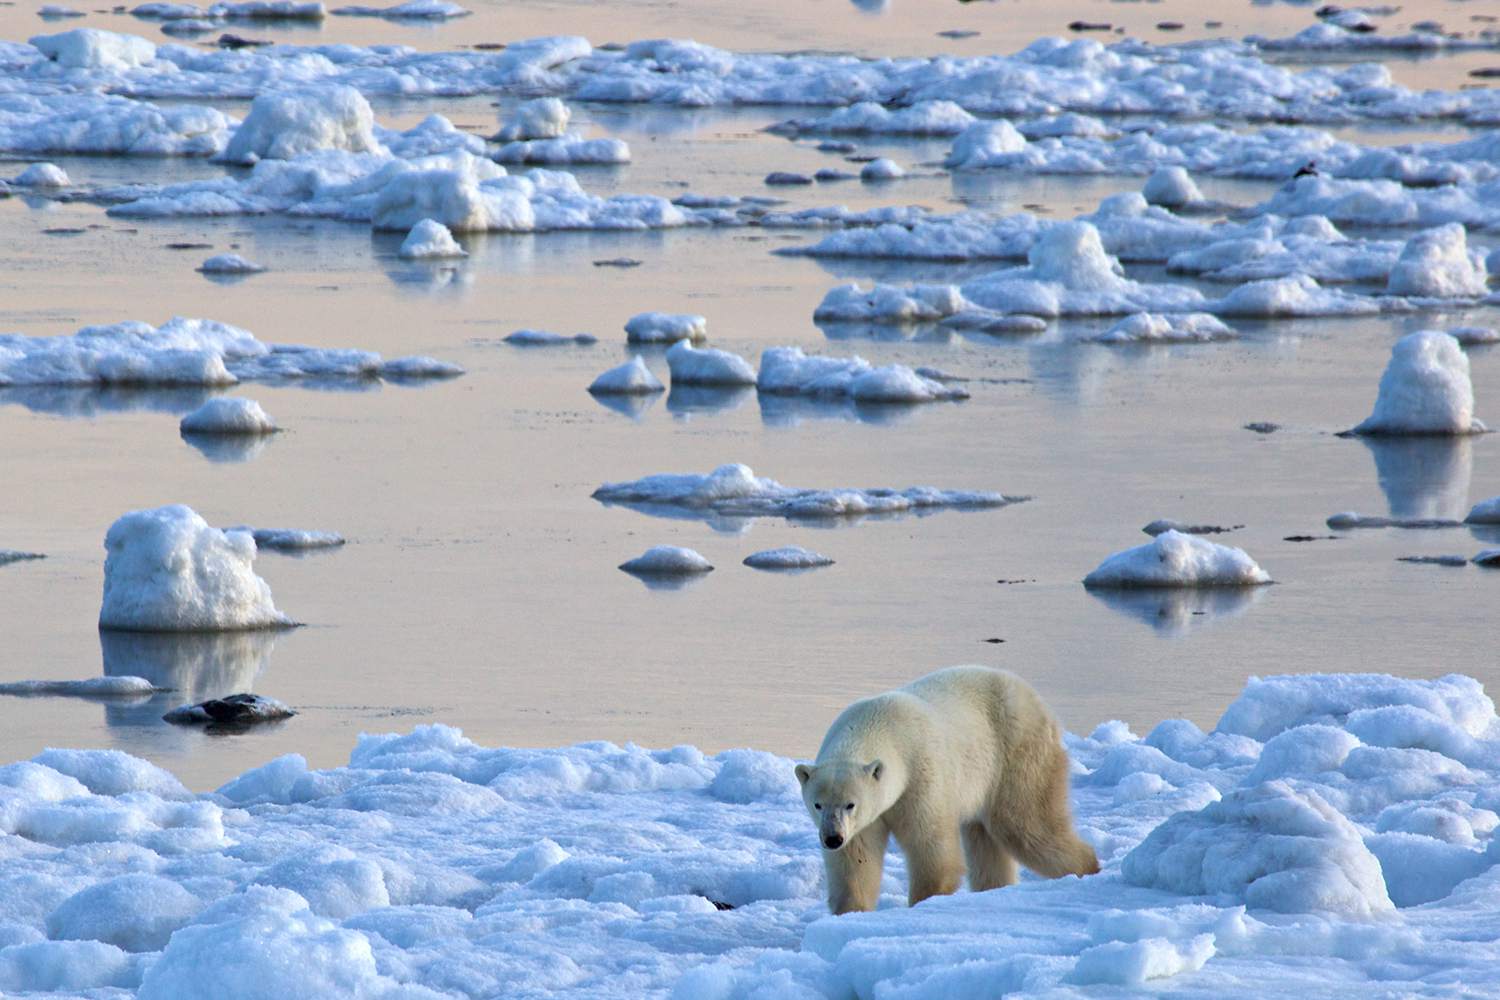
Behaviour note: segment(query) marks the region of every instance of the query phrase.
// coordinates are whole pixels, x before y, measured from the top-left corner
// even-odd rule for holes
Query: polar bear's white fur
[[[1046,878],[1097,873],[1096,852],[1075,833],[1069,803],[1069,767],[1057,723],[1034,689],[1009,672],[981,666],[963,666],[937,671],[896,690],[853,703],[833,722],[814,764],[795,767],[808,811],[818,825],[828,877],[828,902],[834,914],[876,908],[888,838],[893,835],[908,860],[910,903],[956,891],[966,869],[971,890],[981,891],[1014,883],[1018,862]]]

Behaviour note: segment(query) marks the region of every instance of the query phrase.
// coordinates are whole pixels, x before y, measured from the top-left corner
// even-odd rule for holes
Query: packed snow
[[[446,259],[466,257],[468,253],[457,241],[447,227],[432,219],[428,218],[422,220],[412,227],[398,251],[401,257],[411,259]]]
[[[834,564],[834,559],[800,546],[787,546],[752,553],[742,561],[744,565],[763,570],[799,570],[823,567]]]
[[[1469,359],[1455,338],[1437,331],[1422,331],[1406,335],[1393,346],[1391,360],[1381,378],[1376,402],[1372,415],[1354,428],[1352,433],[1370,435],[1461,435],[1485,430],[1484,425],[1473,417],[1474,403]]]
[[[1092,588],[1250,586],[1271,583],[1271,577],[1241,549],[1217,544],[1200,537],[1175,530],[1168,530],[1157,535],[1151,542],[1112,555],[1084,578],[1084,585]]]
[[[96,385],[227,386],[246,381],[400,378],[406,379],[451,377],[463,373],[456,365],[421,356],[387,360],[370,351],[262,343],[249,331],[216,321],[176,317],[159,327],[136,321],[86,327],[69,336],[37,337],[0,333],[0,386]]]
[[[210,400],[197,409],[183,417],[180,423],[180,429],[183,434],[206,434],[261,435],[274,433],[281,429],[256,400],[223,397]]]
[[[99,620],[100,628],[140,631],[215,631],[284,627],[294,623],[274,605],[269,585],[252,570],[257,545],[249,534],[214,529],[189,507],[174,505],[128,513],[115,522],[106,534],[103,600]]]
[[[650,394],[664,391],[665,386],[649,369],[640,355],[635,355],[630,360],[599,375],[588,387],[589,392],[595,394],[622,394],[635,395]]]
[[[618,568],[628,573],[639,575],[654,575],[673,576],[692,575],[712,571],[714,567],[700,554],[692,549],[666,545],[652,547],[642,554],[621,564]]]
[[[927,487],[903,489],[800,489],[785,486],[769,478],[757,477],[749,467],[737,464],[720,466],[708,475],[678,474],[657,474],[633,481],[604,484],[593,493],[593,498],[607,505],[629,506],[647,513],[681,516],[782,517],[790,519],[819,519],[888,514],[918,513],[946,508],[992,508],[1023,500],[993,492],[948,491]]]
[[[771,395],[804,395],[814,397],[845,397],[863,403],[918,403],[967,399],[970,394],[966,390],[920,374],[908,367],[898,364],[876,367],[858,356],[843,358],[806,355],[800,347],[768,348],[762,354],[757,385],[759,392]]]
[[[694,347],[690,340],[683,338],[666,351],[666,357],[673,385],[726,386],[755,385],[757,380],[756,370],[741,357],[730,352],[716,349]]]
[[[671,343],[684,340],[696,342],[707,338],[707,321],[704,316],[693,314],[672,314],[652,311],[635,315],[628,320],[625,326],[628,343]]]

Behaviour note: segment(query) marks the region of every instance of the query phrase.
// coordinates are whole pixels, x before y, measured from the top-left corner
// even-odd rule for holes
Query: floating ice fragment
[[[691,575],[709,572],[714,568],[702,555],[691,549],[673,546],[661,545],[652,547],[641,555],[621,564],[618,568],[628,573],[639,575]]]
[[[958,136],[944,162],[945,166],[960,170],[981,168],[989,165],[998,159],[1022,152],[1027,146],[1027,139],[1007,120],[976,122]]]
[[[66,6],[54,4],[45,4],[37,10],[37,15],[45,20],[77,18],[86,16],[84,12]]]
[[[599,375],[588,387],[589,392],[595,394],[620,394],[639,395],[656,393],[664,390],[664,385],[652,374],[641,356],[635,355],[632,359]]]
[[[257,694],[238,693],[172,709],[163,716],[164,721],[176,724],[202,724],[235,727],[288,718],[297,713],[278,700]]]
[[[273,420],[256,401],[242,398],[218,398],[210,400],[197,409],[183,417],[179,430],[184,434],[211,434],[256,435],[272,434],[280,429]]]
[[[1087,339],[1097,343],[1112,344],[1159,342],[1208,342],[1236,338],[1238,334],[1216,317],[1207,313],[1190,313],[1174,315],[1147,313],[1137,313],[1124,318],[1102,333]]]
[[[901,166],[891,159],[882,157],[868,162],[861,168],[859,176],[862,181],[869,182],[894,180],[905,176],[906,172]]]
[[[695,348],[689,340],[680,340],[665,353],[673,385],[736,386],[756,384],[757,377],[755,369],[741,357],[726,351],[706,348]]]
[[[585,333],[567,335],[546,331],[530,329],[522,329],[510,333],[502,340],[506,343],[521,347],[564,345],[589,345],[597,343],[598,338],[591,334]]]
[[[45,554],[0,548],[0,567],[15,562],[45,559]]]
[[[28,41],[47,58],[63,67],[74,69],[126,70],[146,65],[156,61],[157,47],[149,41],[140,37],[88,28],[80,28],[58,34],[35,36]]]
[[[1449,329],[1448,333],[1464,347],[1500,343],[1500,330],[1489,327],[1467,326]]]
[[[269,586],[254,573],[255,542],[248,534],[215,530],[188,506],[175,505],[125,514],[110,527],[104,543],[107,550],[100,628],[144,631],[215,631],[283,627],[294,623],[274,606]]]
[[[245,275],[261,273],[267,270],[264,266],[250,261],[236,253],[228,253],[213,256],[205,260],[197,269],[201,273],[212,275]]]
[[[552,166],[621,164],[630,162],[631,154],[627,142],[616,138],[585,139],[575,134],[564,137],[511,142],[502,146],[491,155],[494,160],[501,163],[536,164]]]
[[[1189,207],[1204,202],[1203,194],[1184,167],[1173,165],[1159,168],[1150,175],[1142,190],[1142,195],[1148,203],[1174,209]]]
[[[268,529],[236,526],[223,529],[227,532],[249,532],[254,540],[257,548],[288,552],[295,552],[340,547],[346,544],[346,539],[336,532],[302,529]]]
[[[1457,223],[1450,223],[1417,235],[1408,240],[1390,274],[1386,289],[1389,294],[1420,297],[1443,298],[1481,297],[1487,294],[1487,271],[1482,253],[1468,249],[1465,227]]]
[[[250,164],[266,159],[287,160],[304,153],[325,150],[382,153],[384,148],[374,134],[374,117],[368,101],[355,89],[345,86],[326,86],[294,91],[266,92],[257,95],[245,120],[234,133],[222,155],[226,162]]]
[[[1326,519],[1327,527],[1337,530],[1349,530],[1363,528],[1385,528],[1426,529],[1460,527],[1461,522],[1453,519],[1422,517],[1364,515],[1353,511],[1335,513]]]
[[[835,111],[821,118],[787,120],[770,127],[768,131],[791,135],[812,134],[866,134],[936,136],[956,135],[971,126],[976,120],[974,116],[952,101],[920,101],[910,106],[893,110],[873,101],[863,101]],[[853,151],[851,147],[831,150],[837,152]]]
[[[561,99],[554,97],[543,97],[521,103],[493,137],[495,141],[504,142],[559,138],[566,134],[571,117],[571,110]]]
[[[1184,534],[1197,535],[1228,533],[1244,526],[1238,525],[1229,527],[1205,524],[1196,524],[1170,519],[1156,519],[1143,527],[1143,532],[1153,537],[1159,536],[1167,531],[1176,531]]]
[[[659,312],[649,312],[634,315],[625,323],[628,343],[670,343],[682,340],[701,341],[707,337],[706,318],[696,314],[671,314]]]
[[[1490,548],[1481,551],[1473,557],[1473,562],[1477,565],[1487,567],[1500,567],[1500,548]]]
[[[835,560],[800,546],[788,546],[754,553],[742,560],[744,565],[763,570],[798,570],[815,568],[833,565]]]
[[[1453,336],[1435,331],[1424,331],[1406,335],[1394,345],[1390,361],[1381,378],[1373,414],[1353,429],[1352,434],[1379,435],[1461,435],[1485,431],[1485,426],[1473,417],[1474,404],[1468,357]]]
[[[769,348],[762,353],[757,386],[760,392],[773,395],[803,395],[815,397],[847,397],[856,401],[872,403],[917,403],[968,399],[969,393],[965,390],[919,374],[906,366],[895,364],[876,368],[860,357],[836,358],[806,355],[799,347]]]
[[[103,676],[77,680],[26,680],[0,683],[0,695],[21,696],[59,696],[102,699],[147,697],[163,689],[159,688],[144,678],[136,676]]]
[[[1174,530],[1168,530],[1156,536],[1152,542],[1111,555],[1083,580],[1086,587],[1173,587],[1250,586],[1271,583],[1271,578],[1241,549],[1220,545]]]
[[[54,163],[36,163],[28,167],[10,182],[14,186],[42,189],[55,189],[69,186],[71,182],[66,172]]]
[[[1474,524],[1500,524],[1500,495],[1479,502],[1474,505],[1465,519],[1465,523]]]
[[[467,252],[455,239],[447,227],[431,218],[422,220],[413,226],[399,249],[399,256],[410,259],[457,258],[467,257]]]

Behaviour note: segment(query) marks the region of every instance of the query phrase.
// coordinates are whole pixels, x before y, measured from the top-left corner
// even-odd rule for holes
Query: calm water
[[[1473,501],[1500,493],[1500,440],[1373,446],[1332,436],[1367,414],[1392,341],[1412,328],[1500,322],[1493,309],[1442,317],[1244,324],[1239,343],[1120,350],[1074,342],[1096,325],[1062,324],[1041,337],[877,339],[810,323],[815,303],[838,280],[957,279],[986,268],[817,263],[768,253],[807,234],[743,231],[475,237],[457,268],[399,261],[399,237],[332,223],[248,219],[141,222],[108,219],[97,206],[0,201],[0,329],[51,335],[96,322],[200,315],[243,325],[265,340],[439,355],[470,370],[452,383],[351,391],[246,385],[234,393],[259,400],[289,431],[246,452],[205,454],[179,438],[176,423],[204,394],[0,390],[0,546],[47,552],[48,560],[0,567],[0,680],[143,673],[182,692],[138,704],[0,698],[0,761],[27,757],[47,745],[116,747],[157,761],[203,789],[286,751],[325,767],[344,762],[356,734],[442,720],[487,744],[550,745],[597,738],[812,754],[832,713],[849,700],[952,662],[1006,665],[1032,680],[1076,731],[1117,716],[1140,728],[1176,715],[1209,725],[1252,673],[1371,669],[1418,677],[1460,671],[1500,681],[1491,641],[1500,573],[1399,563],[1398,555],[1470,554],[1500,537],[1467,531],[1368,531],[1299,544],[1337,510],[1461,517]],[[1006,51],[1080,16],[1144,28],[1203,4],[895,4],[881,16],[826,0],[804,4],[479,5],[479,16],[431,30],[336,18],[298,41],[401,41],[428,48],[575,30],[604,41],[675,33],[738,48],[824,47],[876,52]],[[283,609],[308,625],[279,635],[102,638],[96,628],[106,527],[126,509],[188,502],[214,523],[338,530],[351,540],[343,550],[294,558],[267,553],[256,563]],[[705,313],[714,345],[752,356],[774,344],[940,368],[975,378],[969,402],[899,410],[781,404],[763,409],[754,393],[659,397],[626,414],[595,403],[583,386],[625,356],[621,323],[646,308]],[[732,460],[795,486],[931,486],[1002,490],[1036,499],[1000,510],[817,527],[761,519],[740,530],[601,507],[588,496],[602,482],[667,471],[702,472]],[[637,159],[628,168],[579,172],[591,191],[758,193],[769,169],[814,169],[836,160],[759,132],[786,114],[577,108],[585,130],[627,138]],[[1101,599],[1078,583],[1106,554],[1145,541],[1139,527],[1162,515],[1243,527],[1225,539],[1248,549],[1281,583],[1251,594]],[[1006,211],[1034,202],[1065,218],[1138,180],[983,177],[794,191],[795,203],[970,205]],[[279,729],[214,738],[159,723],[171,704],[247,688],[285,700],[303,713]],[[719,570],[679,590],[649,589],[614,566],[655,543],[693,546]],[[206,177],[221,169],[206,163],[60,159],[77,181]],[[795,542],[831,555],[837,566],[797,576],[758,573],[738,564],[751,551]],[[211,283],[192,270],[209,252],[167,249],[183,241],[234,249],[274,270],[234,284]],[[403,126],[434,110],[487,132],[496,120],[489,99],[379,106],[383,123]],[[1222,6],[1223,32],[1288,32],[1309,23],[1306,8]],[[521,351],[494,342],[520,326],[597,333],[595,347]],[[1471,351],[1479,415],[1500,420],[1500,351]],[[940,157],[947,143],[869,142],[908,164]],[[25,7],[0,8],[4,38],[47,30]],[[1452,87],[1467,62],[1406,63]],[[1267,188],[1223,183],[1207,194],[1247,204]],[[155,34],[152,26],[102,15],[85,22]],[[985,32],[964,44],[932,37],[947,27]],[[634,270],[592,267],[595,258],[641,258]],[[1285,425],[1266,437],[1241,428],[1257,419]]]

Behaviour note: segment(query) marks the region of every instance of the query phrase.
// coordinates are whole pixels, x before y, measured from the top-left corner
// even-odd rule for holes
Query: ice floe
[[[45,559],[45,554],[0,548],[0,566],[6,565],[17,562]]]
[[[618,567],[625,572],[637,575],[679,576],[706,573],[714,569],[707,559],[693,549],[659,544],[650,548],[643,554],[627,561]]]
[[[1455,675],[1424,681],[1365,674],[1253,678],[1211,731],[1171,718],[1139,737],[1117,721],[1064,740],[1073,764],[1073,806],[1081,834],[1098,850],[1104,871],[1086,879],[1034,880],[987,893],[963,892],[904,907],[905,860],[891,853],[877,911],[835,918],[821,914],[822,863],[786,758],[745,748],[708,756],[689,746],[658,750],[596,742],[554,749],[483,748],[445,725],[360,737],[345,766],[318,771],[292,753],[245,772],[212,793],[193,797],[170,773],[117,751],[52,750],[0,770],[0,825],[22,852],[0,861],[0,883],[9,886],[0,990],[81,995],[485,996],[523,992],[564,997],[948,997],[1010,992],[1162,992],[1262,998],[1270,982],[1307,995],[1351,995],[1372,983],[1401,994],[1490,981],[1500,941],[1494,922],[1497,726],[1493,703],[1476,680]]]
[[[899,164],[889,158],[881,157],[867,163],[861,168],[859,176],[862,181],[871,182],[894,180],[905,176],[906,172]]]
[[[955,135],[974,125],[975,117],[952,101],[923,101],[910,106],[892,109],[874,101],[862,101],[818,118],[792,119],[770,126],[770,131],[791,135],[880,134],[888,135],[939,136]]]
[[[263,159],[288,160],[300,154],[330,149],[359,153],[377,153],[384,150],[374,133],[374,115],[368,102],[358,91],[346,86],[333,86],[321,89],[263,93],[256,97],[245,120],[235,131],[221,157],[230,163],[253,164]]]
[[[246,727],[258,723],[282,720],[298,714],[282,702],[262,695],[237,693],[199,703],[180,706],[169,711],[162,717],[166,722],[182,725],[206,725],[212,727]]]
[[[1172,209],[1188,208],[1206,201],[1201,191],[1186,170],[1180,166],[1167,166],[1159,168],[1150,175],[1142,190],[1142,196],[1148,203]]]
[[[659,474],[628,482],[605,483],[593,493],[593,498],[608,505],[630,506],[643,512],[671,516],[784,517],[790,519],[819,519],[922,512],[948,508],[994,508],[1024,499],[993,492],[939,490],[928,486],[905,489],[801,489],[784,486],[772,479],[759,477],[746,465],[723,465],[706,475],[682,474]]]
[[[571,109],[557,97],[543,97],[523,102],[517,106],[493,138],[497,142],[508,142],[560,138],[566,135],[571,117]]]
[[[117,520],[107,532],[103,600],[99,621],[101,628],[143,631],[214,631],[283,627],[293,622],[274,606],[270,588],[251,568],[257,548],[252,537],[244,532],[227,532],[211,527],[195,511],[181,504],[129,513]]]
[[[1168,530],[1157,535],[1151,542],[1112,555],[1084,578],[1084,585],[1091,588],[1249,586],[1271,583],[1271,577],[1241,549],[1217,544],[1196,536],[1173,530]]]
[[[51,163],[37,163],[28,167],[9,182],[13,186],[38,189],[56,189],[68,187],[71,183],[69,176],[61,167]]]
[[[628,320],[625,326],[628,343],[671,343],[684,340],[696,342],[705,339],[707,335],[707,321],[704,316],[692,314],[672,314],[652,311],[635,315]]]
[[[261,273],[268,269],[263,266],[248,260],[238,254],[228,253],[207,258],[196,270],[207,275],[240,276]]]
[[[519,347],[570,345],[589,345],[597,343],[598,338],[591,334],[583,333],[568,335],[547,331],[528,329],[522,329],[510,333],[502,340],[506,343]]]
[[[215,398],[183,417],[180,423],[180,429],[183,434],[263,435],[275,433],[280,429],[275,422],[256,401],[243,398]]]
[[[420,221],[411,228],[398,251],[401,257],[411,259],[446,259],[466,257],[468,253],[456,240],[446,226],[429,218]]]
[[[448,0],[407,0],[401,3],[385,7],[354,5],[334,8],[331,13],[336,16],[374,17],[397,21],[409,20],[422,21],[440,21],[471,15],[472,11]]]
[[[441,378],[463,373],[459,367],[423,356],[385,360],[373,352],[263,343],[247,330],[214,321],[176,317],[159,327],[136,321],[84,328],[71,336],[31,337],[10,334],[0,335],[0,386],[172,385],[225,386],[244,380],[267,381],[310,379]]]
[[[250,534],[258,549],[286,552],[302,552],[340,547],[346,544],[346,539],[339,533],[319,530],[299,529],[270,529],[237,526],[223,529],[227,532],[244,532]]]
[[[1337,530],[1346,530],[1372,528],[1393,528],[1415,529],[1456,528],[1462,523],[1455,519],[1437,517],[1365,515],[1355,511],[1343,511],[1330,516],[1325,520],[1328,527]]]
[[[641,356],[635,355],[630,360],[599,375],[588,387],[589,393],[598,394],[644,395],[664,391],[665,386],[649,369]]]
[[[756,569],[769,570],[803,570],[833,565],[835,561],[831,558],[800,546],[787,546],[753,553],[742,560],[743,564]]]
[[[916,403],[967,399],[970,394],[966,390],[920,374],[905,366],[897,364],[876,367],[859,357],[841,358],[806,355],[799,347],[768,348],[762,354],[756,386],[761,393],[773,395],[804,395],[814,397],[845,397],[864,403]]]
[[[1468,248],[1466,234],[1462,225],[1451,223],[1425,232],[1407,242],[1391,271],[1386,290],[1390,294],[1434,298],[1482,297],[1487,293],[1487,273],[1483,255]]]
[[[1481,551],[1473,557],[1472,562],[1477,565],[1485,567],[1500,567],[1500,548],[1490,548]]]
[[[1237,337],[1236,332],[1214,316],[1204,313],[1191,313],[1172,315],[1137,313],[1121,320],[1102,333],[1087,339],[1098,343],[1115,344],[1165,342],[1199,342],[1225,340]]]
[[[153,63],[157,55],[157,46],[144,38],[89,28],[80,28],[58,34],[34,36],[28,41],[42,56],[65,69],[129,70]]]
[[[31,680],[0,682],[0,695],[29,697],[126,698],[149,697],[160,690],[148,680],[135,676],[102,676],[78,680]]]
[[[1353,434],[1376,435],[1459,435],[1484,431],[1485,425],[1473,418],[1474,403],[1469,360],[1458,342],[1448,334],[1435,331],[1422,331],[1402,337],[1392,349],[1391,359],[1381,378],[1375,407],[1371,415],[1352,430]]]
[[[630,162],[631,156],[628,144],[622,140],[614,138],[586,139],[579,136],[569,136],[561,138],[520,141],[504,144],[491,155],[499,163],[534,164],[557,166],[597,164],[621,164]]]
[[[673,385],[722,386],[743,386],[756,384],[757,376],[755,369],[741,357],[723,350],[694,347],[689,339],[682,339],[666,351],[666,357]]]
[[[1500,495],[1479,502],[1474,505],[1465,519],[1465,523],[1476,524],[1500,524]]]
[[[47,93],[38,95],[0,92],[0,150],[20,155],[69,153],[162,156],[166,155],[207,156],[223,150],[235,122],[214,108],[191,104],[154,104],[121,96],[92,93]]]

